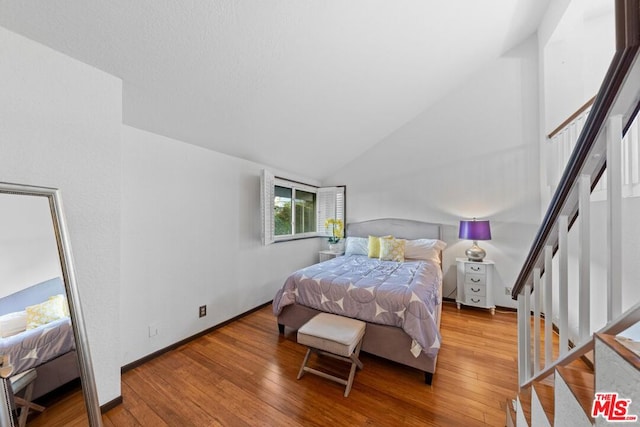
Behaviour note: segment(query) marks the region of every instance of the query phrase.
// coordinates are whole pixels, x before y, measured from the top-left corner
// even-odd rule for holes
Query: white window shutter
[[[274,242],[274,203],[275,179],[274,175],[265,169],[263,169],[261,175],[261,199],[262,233],[262,245],[268,245]]]
[[[334,218],[344,220],[344,187],[325,187],[317,189],[317,231],[320,235],[329,236],[331,235],[331,230],[325,228],[325,221],[329,218]]]
[[[345,187],[336,187],[336,218],[341,219],[344,224],[345,218],[345,202],[344,204],[345,196]]]

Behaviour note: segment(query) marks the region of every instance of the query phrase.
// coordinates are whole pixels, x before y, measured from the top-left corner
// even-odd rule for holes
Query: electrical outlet
[[[512,288],[510,287],[505,287],[505,295],[511,295],[512,291]]]
[[[153,323],[148,325],[148,334],[149,338],[153,337],[157,335],[158,335],[158,325],[157,323]]]
[[[207,311],[206,310],[206,305],[204,305],[199,307],[199,317],[203,317],[206,316]]]

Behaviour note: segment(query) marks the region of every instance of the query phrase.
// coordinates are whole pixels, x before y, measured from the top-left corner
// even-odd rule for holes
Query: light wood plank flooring
[[[515,312],[498,312],[494,317],[487,311],[464,307],[459,312],[453,303],[445,302],[441,329],[443,340],[432,387],[424,385],[422,373],[367,354],[360,355],[365,369],[358,372],[349,398],[343,398],[343,386],[310,374],[297,381],[296,376],[306,349],[295,342],[295,333],[288,331],[284,337],[279,335],[270,305],[125,373],[122,377],[123,404],[102,415],[105,426],[442,426],[504,426],[506,399],[515,397],[517,390],[517,333]],[[81,411],[81,403],[76,392],[33,419],[29,426],[84,425],[70,415]],[[320,362],[343,375],[348,369],[341,362],[324,357]]]

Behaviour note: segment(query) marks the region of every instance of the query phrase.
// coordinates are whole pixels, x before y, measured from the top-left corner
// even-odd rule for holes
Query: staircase
[[[640,284],[623,282],[623,193],[623,189],[640,165],[640,156],[624,155],[639,151],[637,115],[640,107],[640,0],[616,0],[616,52],[603,83],[588,113],[580,116],[581,123],[567,123],[569,127],[581,129],[575,141],[564,142],[573,146],[570,157],[547,162],[557,168],[559,164],[563,173],[549,173],[558,180],[549,184],[550,189],[555,189],[545,216],[513,289],[512,297],[518,301],[518,356],[519,392],[506,402],[506,426],[581,426],[608,425],[613,422],[627,422],[640,426],[640,352],[631,350],[618,335],[640,321],[640,301],[623,300],[624,289]],[[606,192],[606,220],[601,224],[592,224],[593,191]],[[605,231],[606,241],[593,242],[597,249],[605,248],[605,262],[594,263],[592,255],[592,232],[599,227]],[[598,306],[606,308],[606,320],[600,321],[591,309]],[[637,266],[638,260],[629,257],[628,261]],[[599,274],[605,277],[601,280],[593,280]],[[632,215],[638,218],[637,208]],[[628,162],[637,162],[632,168]],[[550,152],[563,152],[554,148]]]
[[[594,400],[596,393],[617,393],[617,399],[631,399],[626,412],[618,409],[619,413],[630,417],[637,416],[636,425],[640,425],[640,357],[620,343],[613,334],[594,334],[592,340],[595,350],[596,366],[592,367],[579,358],[563,366],[558,366],[551,375],[543,379],[537,379],[519,392],[515,400],[507,402],[507,414],[506,425],[510,427],[523,426],[540,427],[547,426],[579,426],[608,425],[607,415],[616,417],[615,411],[610,412],[605,404],[599,409],[597,418],[593,418]]]

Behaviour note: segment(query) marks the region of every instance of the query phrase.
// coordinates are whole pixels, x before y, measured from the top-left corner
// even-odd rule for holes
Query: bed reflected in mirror
[[[2,410],[0,414],[0,426],[47,425],[47,407],[66,404],[64,400],[77,399],[77,390],[81,386],[85,403],[83,416],[89,425],[100,426],[101,422],[90,356],[76,286],[71,256],[59,191],[53,189],[0,183],[0,295],[0,356],[2,383]]]

